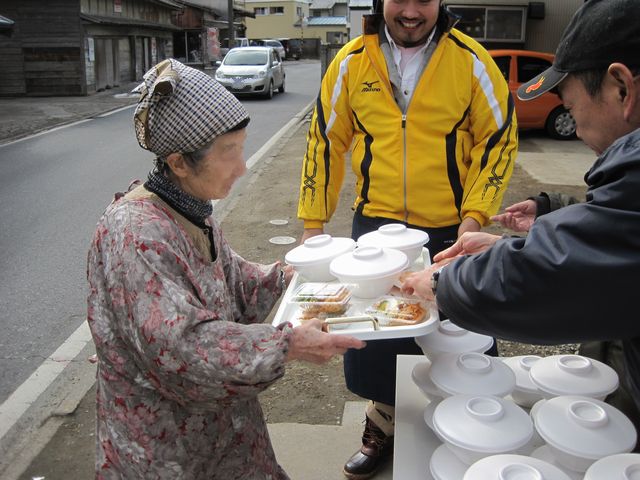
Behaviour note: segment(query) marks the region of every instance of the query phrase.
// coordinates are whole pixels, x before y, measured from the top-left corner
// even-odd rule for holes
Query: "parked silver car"
[[[264,39],[263,42],[264,42],[264,46],[268,46],[273,48],[277,51],[283,61],[286,57],[286,52],[284,47],[280,41],[275,39]]]
[[[226,88],[233,93],[239,95],[257,95],[272,99],[274,88],[283,93],[285,89],[285,73],[282,60],[277,52],[272,47],[244,47],[231,49],[221,62],[217,62],[219,66],[214,77]]]

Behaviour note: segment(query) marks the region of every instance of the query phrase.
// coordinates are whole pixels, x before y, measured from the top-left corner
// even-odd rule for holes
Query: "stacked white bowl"
[[[515,479],[558,480],[590,480],[611,479],[640,480],[640,455],[628,454],[636,444],[636,432],[631,422],[619,410],[601,401],[618,387],[618,378],[614,370],[600,362],[576,355],[559,355],[543,358],[531,355],[499,359],[480,354],[491,346],[491,338],[464,330],[449,321],[442,321],[437,332],[415,339],[429,360],[416,365],[412,373],[413,380],[430,402],[424,412],[425,422],[443,443],[434,451],[430,460],[431,475],[437,480]],[[618,472],[604,477],[602,472]]]

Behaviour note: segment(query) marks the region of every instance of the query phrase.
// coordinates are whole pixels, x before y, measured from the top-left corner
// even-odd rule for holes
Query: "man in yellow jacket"
[[[428,246],[432,256],[450,245],[465,231],[479,231],[498,210],[513,169],[517,147],[517,130],[514,105],[504,78],[486,50],[475,41],[454,28],[456,18],[441,5],[441,0],[383,0],[382,12],[365,17],[363,35],[351,41],[339,51],[324,76],[308,135],[308,143],[302,170],[298,214],[305,221],[303,239],[322,233],[336,208],[345,172],[345,155],[351,149],[351,167],[357,178],[352,235],[354,239],[387,223],[400,223],[426,231],[430,237]],[[345,355],[345,379],[351,391],[371,401],[367,409],[362,446],[346,463],[344,473],[348,478],[363,479],[373,475],[393,451],[393,424],[395,397],[395,355],[421,353],[413,340],[409,339],[370,341],[365,349]]]

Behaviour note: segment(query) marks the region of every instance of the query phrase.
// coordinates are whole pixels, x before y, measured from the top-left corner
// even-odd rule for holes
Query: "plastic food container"
[[[380,227],[375,231],[363,235],[358,238],[357,243],[358,247],[371,246],[385,248],[393,248],[402,251],[407,255],[409,263],[412,263],[419,258],[423,247],[429,240],[429,235],[421,230],[409,228],[402,224],[388,224]]]
[[[426,335],[414,338],[416,342],[426,356],[433,360],[440,354],[445,353],[454,353],[475,352],[482,353],[488,350],[493,344],[493,338],[489,336],[478,334],[459,327],[449,320],[440,321],[437,330]]]
[[[484,458],[473,464],[465,473],[463,480],[567,480],[571,480],[569,476],[557,467],[549,463],[539,459],[519,455],[503,454]]]
[[[514,373],[516,378],[516,384],[514,389],[510,394],[515,403],[525,408],[530,408],[538,401],[543,398],[543,394],[531,379],[529,374],[531,367],[542,358],[534,355],[519,356],[500,358]]]
[[[352,251],[355,247],[355,242],[352,238],[334,237],[327,234],[323,234],[308,238],[303,244],[289,251],[285,256],[285,262],[290,265],[303,277],[309,281],[315,282],[335,280],[335,276],[330,273],[330,264],[333,259],[342,254]]]
[[[388,248],[370,247],[360,247],[355,250],[341,255],[331,261],[330,268],[331,274],[338,278],[340,282],[355,284],[353,295],[360,298],[378,298],[388,293],[402,272],[408,267],[409,263],[406,255],[401,251]]]
[[[301,313],[298,317],[302,320],[314,318],[323,318],[339,316],[344,314],[347,310],[350,304],[353,286],[345,284],[312,282],[301,284],[293,293],[290,302],[298,305]]]
[[[539,434],[546,442],[548,448],[556,459],[558,464],[576,472],[585,472],[595,461],[610,455],[630,452],[636,444],[636,431],[630,420],[621,412],[614,407],[603,402],[592,398],[579,396],[560,396],[545,401],[535,411],[535,425]]]
[[[599,361],[578,355],[555,355],[540,359],[530,368],[530,378],[546,398],[563,395],[575,395],[591,397],[602,401],[609,394],[616,390],[618,386],[618,376],[612,368]]]
[[[485,457],[496,454],[515,452],[529,442],[533,434],[533,425],[528,414],[514,403],[499,397],[492,396],[456,395],[443,399],[436,408],[433,417],[434,431],[446,444],[461,461],[469,465]]]
[[[381,326],[393,326],[414,325],[427,319],[428,309],[418,300],[392,296],[384,296],[365,309],[365,314],[370,315],[376,318]]]
[[[476,352],[457,354],[442,354],[434,360],[429,371],[430,378],[434,385],[447,396],[460,394],[491,395],[502,397],[511,393],[516,383],[515,375],[508,366],[496,358]]]
[[[592,464],[585,473],[584,480],[599,480],[603,479],[610,480],[640,480],[640,454],[617,454],[599,460]]]
[[[444,444],[434,450],[429,463],[429,468],[432,475],[435,480],[462,480],[465,473],[468,467],[468,465],[459,460],[451,450]]]

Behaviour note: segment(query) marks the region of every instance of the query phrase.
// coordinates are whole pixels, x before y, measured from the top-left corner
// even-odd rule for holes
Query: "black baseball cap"
[[[553,65],[545,71],[519,87],[516,95],[522,100],[532,100],[556,86],[571,72],[607,68],[611,63],[619,62],[631,67],[640,65],[640,0],[587,0],[585,4],[575,13],[560,40]]]

